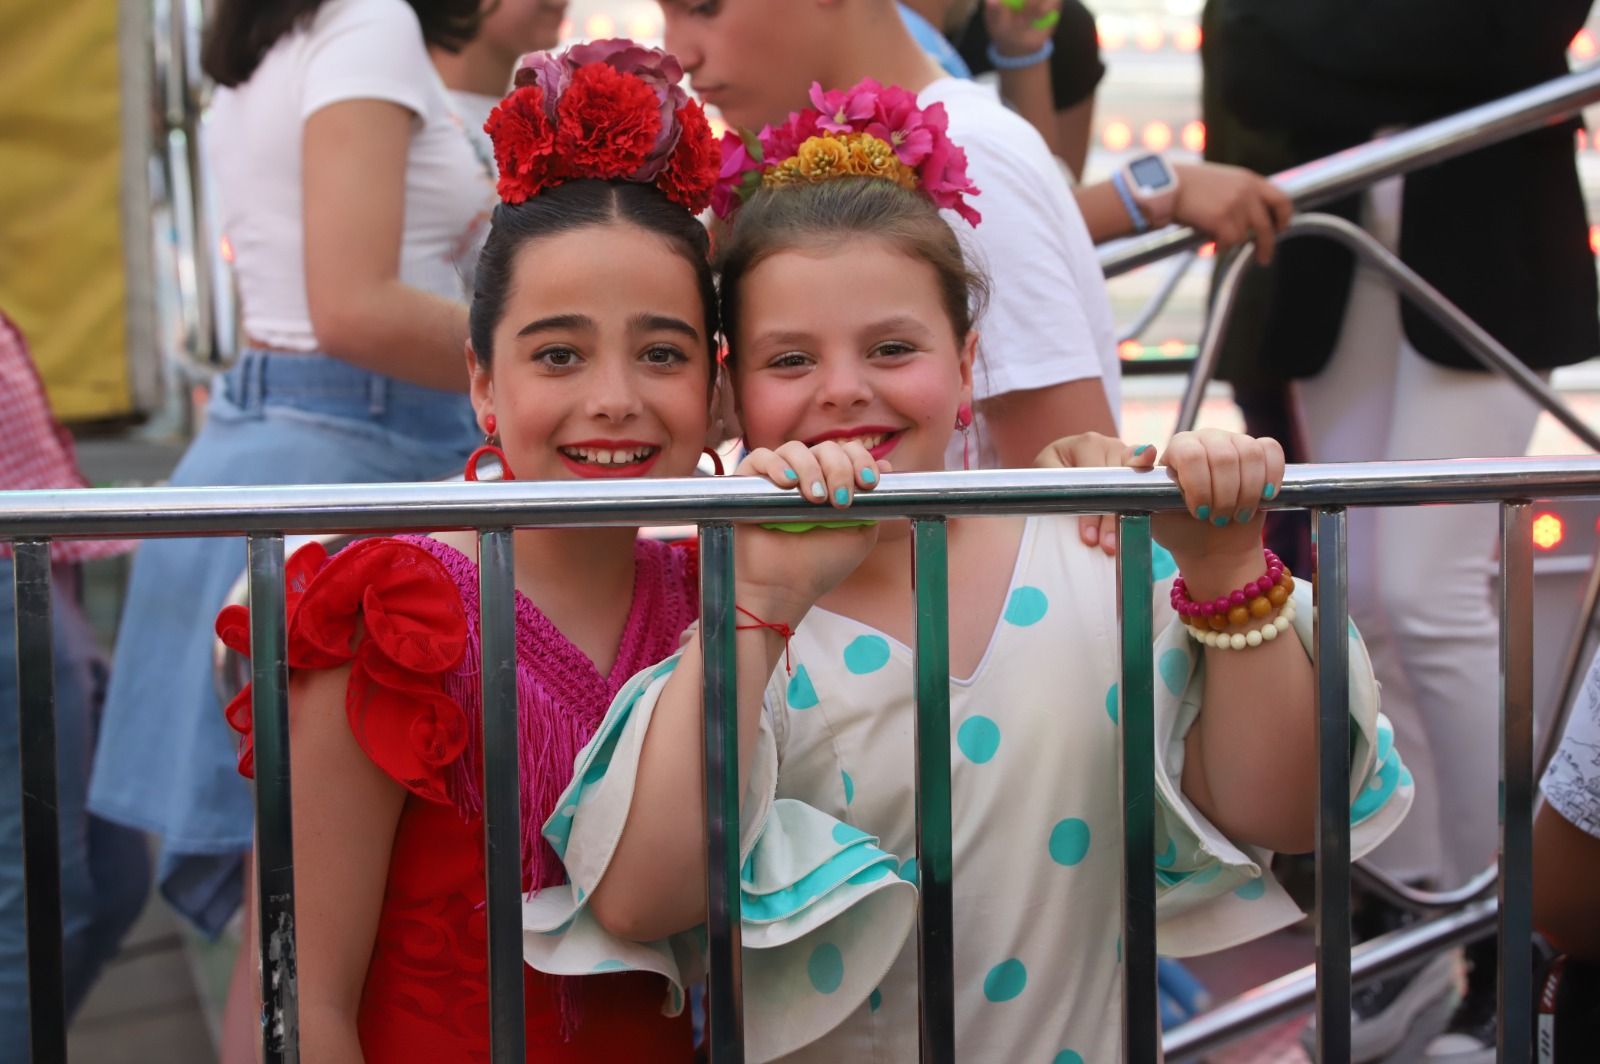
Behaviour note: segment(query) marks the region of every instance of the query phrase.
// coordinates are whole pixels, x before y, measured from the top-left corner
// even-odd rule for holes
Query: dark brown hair
[[[632,224],[661,238],[694,268],[704,308],[705,339],[709,355],[715,353],[718,322],[717,294],[711,270],[709,236],[705,228],[689,211],[669,200],[657,187],[636,182],[587,179],[569,182],[543,191],[518,205],[502,203],[495,208],[489,233],[475,273],[475,291],[469,312],[469,333],[478,362],[488,367],[493,357],[493,333],[503,317],[519,250],[531,241],[589,226],[622,223]],[[549,269],[560,269],[559,263],[550,263]]]
[[[759,189],[739,210],[717,260],[724,334],[730,346],[730,358],[735,357],[741,285],[751,270],[775,253],[791,249],[842,246],[862,237],[878,237],[908,256],[927,262],[936,272],[942,302],[958,341],[965,339],[988,299],[988,280],[966,260],[955,232],[929,200],[882,178],[848,177],[812,184]]]
[[[249,80],[268,51],[285,35],[309,22],[327,0],[218,0],[205,34],[201,55],[202,70],[218,85],[235,88]],[[480,25],[482,0],[405,0],[417,15],[425,43],[454,53],[474,38]]]

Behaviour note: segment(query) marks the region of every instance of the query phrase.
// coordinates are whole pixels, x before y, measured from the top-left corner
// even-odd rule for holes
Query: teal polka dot
[[[918,863],[916,858],[909,858],[901,866],[898,873],[900,878],[916,886],[919,881]]]
[[[1222,864],[1214,861],[1191,875],[1189,881],[1197,885],[1208,883],[1216,879],[1222,873]]]
[[[1110,719],[1114,724],[1118,722],[1119,692],[1118,684],[1113,683],[1108,690],[1105,703],[1107,712]]]
[[[1234,890],[1234,894],[1244,900],[1256,900],[1262,898],[1266,892],[1265,879],[1257,878],[1247,882]]]
[[[998,1003],[1015,999],[1023,992],[1027,979],[1026,969],[1021,961],[1014,958],[1002,962],[991,969],[986,976],[984,982],[984,994],[989,1001]]]
[[[847,772],[841,771],[842,780],[846,805],[850,805],[853,801],[854,791],[854,785],[852,780]]]
[[[890,659],[890,648],[887,640],[880,636],[859,636],[846,647],[843,655],[846,668],[853,674],[862,675],[874,672],[884,667]]]
[[[1156,856],[1154,860],[1157,867],[1162,868],[1172,868],[1177,858],[1177,850],[1176,841],[1169,838],[1168,844],[1162,853]]]
[[[1031,586],[1020,586],[1011,593],[1003,616],[1006,622],[1021,627],[1031,626],[1041,621],[1048,611],[1048,598],[1041,589]]]
[[[974,764],[983,764],[995,757],[1000,741],[1001,735],[997,724],[989,718],[979,715],[970,718],[962,723],[957,733],[957,744],[962,753]]]
[[[1152,572],[1154,581],[1161,581],[1175,574],[1179,570],[1172,554],[1159,544],[1152,543]]]
[[[869,1007],[871,1011],[875,1012],[880,1009],[882,1002],[881,990],[874,989],[869,996]]]
[[[601,962],[594,967],[593,971],[597,973],[629,970],[627,965],[622,961],[613,959],[609,959]]]
[[[1090,847],[1091,835],[1090,829],[1086,822],[1077,818],[1067,818],[1057,823],[1051,831],[1048,848],[1051,858],[1058,864],[1069,867],[1080,863],[1086,856]]]
[[[835,842],[841,845],[846,845],[867,837],[867,833],[858,828],[843,822],[838,822],[832,830],[832,836]]]
[[[1190,672],[1190,658],[1185,650],[1174,647],[1167,650],[1162,654],[1159,665],[1159,672],[1170,693],[1180,695],[1187,684]]]
[[[844,975],[844,963],[842,955],[838,947],[830,943],[822,943],[814,949],[809,959],[807,968],[809,980],[816,991],[823,994],[830,994],[837,990],[842,983]]]
[[[1380,764],[1386,760],[1393,746],[1394,735],[1392,728],[1380,721],[1378,727],[1378,739],[1375,760]]]
[[[803,710],[815,707],[819,701],[817,693],[803,664],[796,668],[794,675],[790,678],[787,689],[787,700],[791,709]]]
[[[1402,786],[1411,787],[1414,781],[1410,771],[1402,765],[1400,772],[1400,782]]]
[[[1063,1050],[1053,1059],[1052,1064],[1085,1064],[1084,1059],[1080,1054],[1072,1050]]]

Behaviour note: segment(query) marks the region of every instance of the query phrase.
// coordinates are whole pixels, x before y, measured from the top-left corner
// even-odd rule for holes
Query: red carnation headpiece
[[[523,202],[545,189],[578,179],[626,180],[655,185],[670,199],[696,214],[709,206],[720,169],[721,152],[700,106],[682,87],[683,69],[672,55],[622,38],[577,45],[559,54],[533,53],[521,59],[512,92],[494,108],[484,126],[494,145],[500,197],[509,205]]]

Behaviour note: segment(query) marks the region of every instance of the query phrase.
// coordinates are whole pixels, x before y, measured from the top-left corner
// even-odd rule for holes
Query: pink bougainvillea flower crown
[[[720,166],[720,150],[701,107],[682,87],[683,71],[676,57],[622,38],[576,45],[559,54],[533,53],[520,60],[512,91],[494,109],[483,127],[493,141],[500,197],[508,204],[520,204],[545,189],[579,179],[624,180],[655,185],[671,200],[698,214],[710,203]]]
[[[811,108],[792,113],[782,126],[765,126],[759,134],[729,131],[723,135],[720,173],[710,199],[717,216],[727,218],[756,190],[766,187],[813,183],[850,176],[879,177],[920,193],[939,208],[953,210],[974,227],[982,218],[966,199],[979,193],[966,174],[967,154],[947,137],[948,117],[942,102],[919,108],[915,93],[868,78],[845,91],[825,91],[815,82],[810,89]]]

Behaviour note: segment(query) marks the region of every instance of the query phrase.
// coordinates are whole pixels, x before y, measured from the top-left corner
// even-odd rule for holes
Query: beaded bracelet
[[[1262,577],[1229,594],[1208,602],[1196,602],[1189,598],[1185,579],[1180,575],[1174,582],[1171,594],[1171,603],[1174,609],[1189,625],[1202,631],[1209,629],[1216,631],[1264,618],[1274,609],[1284,606],[1294,589],[1292,574],[1272,550],[1263,549],[1267,570]]]
[[[1185,629],[1192,638],[1206,646],[1221,649],[1242,650],[1259,646],[1265,642],[1271,642],[1290,628],[1296,616],[1292,603],[1286,603],[1278,616],[1256,629],[1233,633],[1204,630],[1189,626]]]

